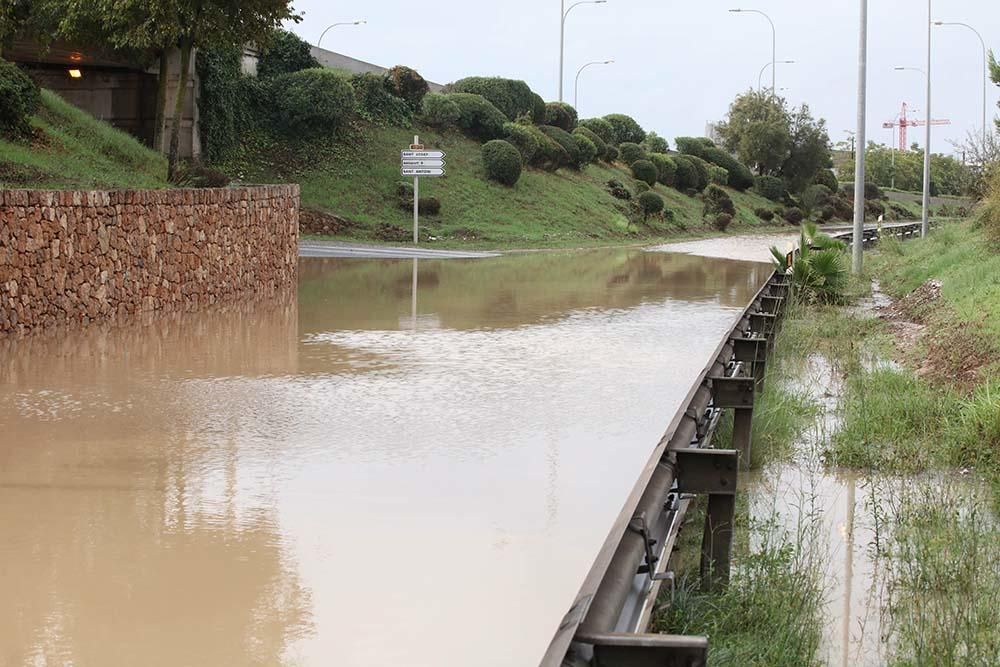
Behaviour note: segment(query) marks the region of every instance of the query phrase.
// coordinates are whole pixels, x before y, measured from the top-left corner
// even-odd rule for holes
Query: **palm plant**
[[[772,245],[771,252],[776,270],[789,274],[792,287],[797,293],[809,300],[829,302],[841,300],[848,283],[848,267],[844,256],[847,247],[844,242],[819,232],[815,224],[806,222],[801,228],[799,248],[789,265],[787,256]]]

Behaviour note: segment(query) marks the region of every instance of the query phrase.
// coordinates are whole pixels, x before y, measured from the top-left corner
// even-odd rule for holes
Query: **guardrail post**
[[[757,379],[753,377],[711,377],[713,396],[713,403],[716,408],[723,409],[734,408],[733,449],[739,452],[743,467],[749,467],[753,408]]]

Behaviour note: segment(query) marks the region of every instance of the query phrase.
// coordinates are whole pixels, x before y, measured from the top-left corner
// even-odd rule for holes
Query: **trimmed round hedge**
[[[761,196],[773,201],[779,201],[783,199],[786,193],[784,181],[778,177],[766,175],[756,177],[754,188]]]
[[[385,84],[392,94],[405,100],[412,110],[416,111],[421,108],[421,104],[423,99],[429,91],[429,87],[425,79],[417,72],[411,68],[402,65],[398,65],[389,69],[384,76]]]
[[[349,80],[354,91],[358,106],[359,115],[371,122],[397,126],[407,126],[412,118],[412,110],[406,101],[392,94],[385,86],[383,78],[373,73],[362,73],[351,76]]]
[[[626,142],[619,145],[620,160],[629,165],[630,165],[639,160],[646,160],[648,159],[645,151],[638,144],[630,142]]]
[[[511,121],[523,116],[535,116],[536,100],[541,100],[524,81],[510,79],[499,77],[468,77],[459,80],[452,84],[452,91],[458,93],[468,93],[481,95],[489,101]]]
[[[617,145],[626,142],[641,144],[646,138],[646,133],[640,125],[632,118],[624,114],[611,114],[604,117],[604,120],[612,126],[613,136],[613,143]]]
[[[688,155],[687,159],[694,166],[697,177],[697,181],[692,188],[700,192],[710,184],[709,163],[699,157],[692,155]]]
[[[735,189],[742,191],[754,186],[754,177],[750,169],[741,163],[734,157],[724,150],[715,146],[710,139],[698,137],[677,137],[676,142],[678,149],[681,153],[696,156],[712,164],[726,169],[728,173],[728,184]]]
[[[356,100],[353,87],[345,77],[327,68],[312,68],[276,77],[271,80],[271,89],[273,97],[273,109],[278,127],[287,132],[310,136],[334,133],[352,117],[356,109]]]
[[[649,132],[642,144],[643,149],[650,153],[667,153],[669,150],[669,145],[666,139],[653,132]]]
[[[586,136],[574,132],[571,136],[576,142],[579,153],[579,157],[581,166],[595,162],[598,156],[598,152],[595,144]]]
[[[31,130],[29,120],[36,112],[40,104],[40,91],[32,79],[15,65],[7,61],[0,59],[0,135],[16,138],[28,135]]]
[[[736,210],[734,203],[725,190],[718,186],[713,184],[708,186],[704,194],[704,208],[703,215],[708,216],[714,216],[723,213],[727,214],[731,216],[735,216]]]
[[[712,184],[721,185],[728,185],[729,179],[729,172],[724,168],[711,163],[709,166],[709,179]]]
[[[605,161],[610,164],[615,162],[619,160],[620,155],[619,150],[614,146],[608,145],[607,151],[604,158]]]
[[[520,152],[511,144],[503,140],[493,140],[486,143],[482,148],[482,154],[483,164],[488,178],[507,186],[512,186],[516,184],[520,177],[522,169],[522,158]]]
[[[634,162],[631,166],[633,176],[638,180],[646,183],[651,187],[657,182],[658,173],[655,165],[648,160],[641,159]]]
[[[429,125],[440,128],[452,127],[457,125],[461,112],[457,104],[449,96],[438,93],[429,93],[422,101],[421,119]]]
[[[607,144],[594,132],[586,127],[578,126],[573,132],[573,134],[583,136],[590,140],[594,144],[596,151],[596,159],[604,159],[607,153]]]
[[[606,144],[610,146],[615,144],[615,133],[614,128],[610,122],[602,118],[581,119],[578,123],[578,127],[582,127],[591,131],[595,134]]]
[[[677,168],[676,164],[672,158],[666,154],[654,153],[649,156],[650,161],[656,166],[658,174],[657,181],[664,185],[671,186],[675,185]]]
[[[459,108],[459,116],[457,124],[465,133],[484,142],[502,137],[507,117],[486,99],[480,95],[468,93],[453,93],[446,96]]]
[[[661,213],[665,206],[663,198],[658,194],[651,191],[640,193],[638,200],[639,206],[643,213],[644,217]]]
[[[535,128],[528,128],[527,126],[515,123],[506,123],[504,126],[505,140],[516,148],[520,154],[524,165],[530,164],[533,158],[539,149],[539,140],[536,133],[532,131]]]
[[[551,126],[557,127],[567,132],[571,132],[576,128],[578,119],[577,111],[569,104],[562,102],[551,102],[545,105],[545,124]]]
[[[812,182],[819,185],[824,185],[830,189],[832,193],[836,193],[840,190],[840,185],[836,176],[833,171],[829,169],[822,168],[817,171]]]
[[[583,165],[579,145],[573,135],[558,127],[545,125],[537,127],[539,130],[562,147],[568,157],[568,161],[561,166],[567,166],[578,169]]]

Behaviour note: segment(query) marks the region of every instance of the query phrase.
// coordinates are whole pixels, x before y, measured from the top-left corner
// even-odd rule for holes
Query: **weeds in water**
[[[894,657],[891,664],[901,666],[997,665],[1000,658],[1000,563],[1000,528],[981,497],[974,493],[963,495],[954,490],[947,477],[930,486],[934,496],[903,491],[901,498],[892,503],[890,536],[886,546],[888,585],[883,625],[891,634]]]
[[[696,578],[683,577],[673,602],[653,620],[657,631],[681,634],[706,635],[710,638],[708,662],[712,667],[733,666],[799,667],[819,664],[823,602],[822,573],[809,540],[800,540],[784,531],[775,517],[765,522],[754,522],[737,529],[748,543],[746,553],[735,560],[730,586],[720,593],[706,593],[698,590]]]

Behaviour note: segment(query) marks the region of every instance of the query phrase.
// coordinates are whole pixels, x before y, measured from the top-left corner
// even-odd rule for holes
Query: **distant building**
[[[708,122],[705,127],[705,136],[711,140],[719,146],[723,140],[718,131],[718,123]]]

